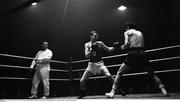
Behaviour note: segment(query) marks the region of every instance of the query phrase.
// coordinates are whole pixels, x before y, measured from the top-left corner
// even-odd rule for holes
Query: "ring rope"
[[[155,49],[147,50],[144,52],[149,52],[162,50],[167,49],[180,47],[180,45],[176,45],[174,46],[164,47]],[[35,58],[29,57],[19,56],[15,55],[5,54],[0,54],[0,56],[12,57],[17,58],[30,59],[31,59],[31,60]],[[126,55],[128,54],[122,54],[120,55],[116,55],[104,57],[102,59],[110,58],[117,57],[121,57]],[[61,61],[50,60],[52,61],[50,62],[61,63],[67,64],[67,62]],[[76,63],[90,61],[88,60],[82,60],[78,61],[72,61],[72,63]]]
[[[10,79],[23,80],[30,80],[32,78],[23,78],[11,77],[0,77],[0,79]]]
[[[6,67],[17,68],[26,69],[30,69],[30,67],[17,66],[11,65],[0,65],[0,67]]]
[[[165,47],[154,49],[144,51],[147,52],[158,51],[167,49],[180,47],[180,45],[175,45],[173,46]]]
[[[89,59],[85,59],[85,60],[73,61],[71,62],[74,63],[78,63],[85,62],[89,61]]]
[[[0,63],[0,67],[7,67],[16,68],[27,69],[31,69],[33,68],[21,66],[8,65],[1,65]],[[50,71],[57,71],[66,72],[70,72],[66,70],[54,69],[50,69]]]
[[[24,78],[10,77],[0,77],[0,79],[11,79],[24,80],[33,80],[30,78]],[[168,70],[156,71],[153,73],[162,73],[171,72],[175,72],[180,71],[180,69],[171,69],[173,70]],[[123,76],[129,76],[142,75],[147,74],[147,72],[142,72],[140,73],[133,73],[127,74],[123,74]],[[49,80],[56,81],[71,81],[68,79],[51,79]],[[95,79],[106,78],[106,76],[100,76],[96,77],[91,77],[88,79]],[[76,80],[80,80],[80,78],[75,78],[77,79],[73,79]],[[114,77],[117,75],[112,75]]]
[[[163,61],[168,60],[179,59],[180,57],[180,56],[176,56],[178,57],[172,57],[159,59],[151,60],[149,61],[152,62]]]
[[[180,45],[176,45],[176,46],[165,47],[156,49],[148,50],[144,51],[147,52],[157,51],[161,50],[173,48],[180,47]],[[5,54],[0,54],[0,56],[14,57],[17,58],[29,59],[33,59],[35,58],[27,57],[20,56]],[[175,59],[180,58],[180,56],[176,56],[178,57],[173,57],[160,59],[150,60],[150,62],[162,61],[167,60]],[[0,77],[0,79],[16,79],[25,80],[29,80],[32,78],[23,78],[7,77]],[[169,70],[155,71],[155,73],[160,73],[169,72],[180,71],[180,69],[172,69],[174,70]],[[5,67],[13,67],[18,68],[31,69],[28,67],[18,66],[6,65],[0,65],[0,66]],[[125,74],[122,76],[127,76],[138,75],[147,74],[147,72],[143,72],[141,73],[137,73]],[[108,58],[118,57],[128,55],[126,54],[120,54],[122,55],[118,55],[103,57],[103,59]],[[71,81],[68,79],[51,79],[49,80],[66,81]],[[72,61],[72,63],[75,63],[88,61],[90,60],[81,60],[79,61]],[[57,61],[51,60],[51,62],[62,63],[66,63],[68,62],[61,61]],[[101,76],[97,77],[92,77],[89,79],[99,78],[103,78],[106,76]],[[50,69],[53,71],[63,71],[67,72],[69,71],[62,70]],[[112,67],[119,66],[122,64],[117,64],[119,65],[112,65],[106,67]],[[86,69],[84,69],[80,69],[76,70],[73,71],[84,70]],[[75,78],[77,79],[73,79],[75,80],[79,80],[81,78]],[[115,77],[115,75],[112,76]]]
[[[70,72],[68,70],[64,70],[56,69],[50,69],[50,71],[55,71],[66,72]]]
[[[52,81],[70,81],[70,79],[49,79]]]
[[[50,60],[50,62],[58,63],[63,64],[67,64],[67,62],[61,61]]]
[[[32,80],[32,78],[24,78],[12,77],[0,77],[0,79],[11,79],[15,80],[13,79],[18,80]],[[49,80],[56,81],[70,81],[70,79],[51,79]]]
[[[19,58],[25,59],[29,59],[33,60],[35,58],[21,56],[14,55],[6,54],[0,54],[0,56],[10,57]]]
[[[30,78],[24,78],[10,77],[0,77],[0,79],[11,79],[24,80],[33,80]],[[180,71],[180,69],[171,69],[173,70],[168,70],[156,71],[153,73],[162,73],[171,72],[175,72]],[[142,72],[140,73],[133,73],[127,74],[123,74],[123,76],[129,76],[142,75],[147,74],[147,72]],[[56,81],[70,81],[70,79],[51,79],[49,80]],[[96,77],[91,77],[88,79],[95,79],[106,78],[106,76],[100,76]],[[72,79],[75,80],[80,80],[80,78],[75,78],[77,79]],[[112,75],[114,77],[117,75]]]
[[[146,52],[158,51],[162,50],[167,49],[180,47],[180,45],[177,45],[173,46],[165,47],[154,49],[144,51]],[[126,53],[127,54],[115,55],[104,57],[101,58],[103,59],[112,58],[116,57],[120,57],[125,56],[128,54]],[[77,63],[89,61],[88,58],[87,60],[73,61],[71,62],[73,63]]]
[[[163,61],[168,60],[179,59],[180,57],[180,56],[176,56],[178,57],[172,57],[159,59],[151,60],[148,62],[152,62]],[[108,68],[111,67],[116,67],[121,66],[121,64],[117,64],[115,65],[111,65],[107,66]],[[86,69],[81,69],[73,70],[74,72],[79,71],[83,71],[87,69],[85,68]]]
[[[35,58],[29,57],[19,56],[15,55],[5,54],[0,54],[0,56],[11,57],[17,58],[28,59],[33,60]],[[67,64],[67,62],[61,61],[50,60],[52,61],[50,62],[60,63]]]
[[[180,71],[180,69],[173,69],[171,70],[166,70],[158,71],[154,71],[154,73],[160,73],[173,72]],[[124,74],[121,76],[129,76],[142,75],[147,74],[147,72],[142,72],[140,73],[136,73]],[[99,79],[106,78],[106,76],[100,76],[96,77],[91,77],[88,79]],[[76,78],[73,80],[80,80],[82,78]],[[112,75],[112,77],[115,77],[117,75]]]
[[[121,66],[121,64],[117,64],[115,65],[111,65],[107,66],[108,68],[111,67],[116,67]],[[86,67],[85,69],[81,69],[73,70],[73,72],[82,71],[86,70]]]

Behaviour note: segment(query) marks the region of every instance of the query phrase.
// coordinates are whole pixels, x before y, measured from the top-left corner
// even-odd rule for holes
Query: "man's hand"
[[[98,50],[98,43],[93,43],[91,46],[92,51],[96,51],[97,48]]]
[[[129,47],[126,45],[122,45],[121,48],[123,50],[125,50]]]
[[[34,66],[32,65],[30,67],[32,70]]]
[[[34,67],[32,64],[30,67],[30,71],[31,73]]]

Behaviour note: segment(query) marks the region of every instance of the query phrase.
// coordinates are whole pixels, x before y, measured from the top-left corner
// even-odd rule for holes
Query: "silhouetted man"
[[[100,74],[105,75],[113,84],[114,80],[108,70],[106,66],[105,66],[103,61],[102,60],[102,50],[104,50],[108,52],[111,52],[115,50],[115,47],[110,47],[106,46],[103,42],[98,40],[99,39],[99,35],[97,31],[91,31],[90,34],[90,41],[86,43],[85,44],[85,57],[89,59],[88,67],[87,68],[83,74],[81,79],[80,82],[80,96],[79,94],[78,98],[82,98],[86,96],[86,90],[85,86],[86,88],[85,82],[87,81],[89,77],[93,75]],[[122,91],[118,91],[122,94],[123,96],[123,92]],[[116,44],[113,45],[116,46]]]
[[[168,96],[168,94],[166,90],[164,85],[163,85],[161,81],[158,77],[154,72],[150,65],[149,61],[146,54],[144,50],[144,41],[143,36],[141,32],[135,29],[135,25],[134,24],[129,22],[129,23],[126,24],[126,32],[124,34],[125,40],[124,45],[121,46],[122,51],[123,50],[126,50],[128,54],[125,60],[121,66],[120,67],[117,73],[114,83],[112,87],[112,89],[110,93],[106,93],[106,96],[112,98],[113,98],[120,82],[120,80],[123,74],[127,72],[127,71],[132,69],[133,68],[142,68],[146,71],[148,72],[149,77],[153,79],[158,86],[161,91],[163,95]]]

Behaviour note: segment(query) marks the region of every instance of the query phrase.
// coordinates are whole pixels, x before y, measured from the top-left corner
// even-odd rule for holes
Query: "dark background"
[[[123,34],[124,30],[124,25],[125,21],[129,20],[133,20],[137,25],[139,29],[143,32],[145,36],[146,44],[147,49],[155,48],[179,44],[179,25],[180,11],[178,8],[180,2],[177,0],[166,1],[162,0],[41,0],[37,6],[30,6],[22,7],[9,13],[6,13],[15,8],[16,8],[28,0],[0,0],[0,14],[4,16],[0,18],[0,32],[1,36],[0,49],[1,53],[5,53],[25,56],[29,56],[34,57],[39,48],[42,41],[48,41],[50,49],[55,53],[53,59],[65,61],[69,56],[73,57],[73,60],[77,60],[84,59],[84,44],[89,41],[88,33],[92,30],[97,30],[100,32],[102,40],[106,44],[110,46],[115,41],[119,41],[123,44],[124,40]],[[122,4],[128,7],[126,12],[121,12],[117,10],[117,7],[121,5]]]
[[[41,47],[41,43],[44,41],[49,41],[49,47],[53,52],[53,60],[67,61],[70,56],[74,60],[79,60],[84,59],[84,44],[89,41],[88,33],[92,30],[98,30],[101,35],[101,40],[107,45],[111,47],[114,41],[118,41],[123,45],[124,39],[123,33],[124,31],[124,23],[129,20],[132,20],[137,25],[138,29],[142,31],[144,35],[146,45],[146,49],[150,49],[169,46],[180,44],[180,8],[179,10],[180,0],[169,0],[171,1],[163,0],[39,0],[38,5],[32,6],[28,4],[29,0],[0,0],[0,53],[5,53],[9,54],[33,57]],[[6,68],[1,67],[1,76],[13,76],[17,77],[18,75],[31,78],[34,75],[25,70]],[[30,65],[31,60],[21,60],[13,58],[7,58],[0,56],[1,64],[19,65],[28,66]],[[150,58],[153,59],[165,57],[179,56],[179,49],[167,50],[169,51],[150,53]],[[171,77],[165,75],[161,75],[163,80],[168,80],[164,83],[170,86],[168,87],[174,86],[175,90],[179,90],[179,82],[175,80],[179,77],[176,71]],[[179,60],[174,60],[167,63],[155,63],[156,70],[178,68],[179,64]],[[0,85],[7,88],[0,89],[4,92],[0,94],[11,93],[14,87],[9,88],[9,82],[12,85],[17,82],[13,80],[2,80],[3,84]],[[54,84],[55,85],[52,90],[57,91],[53,93],[62,96],[70,95],[68,90],[65,94],[61,93],[62,89],[60,87],[64,87],[67,85],[60,84],[59,88],[59,92],[56,88],[59,84]],[[30,94],[31,80],[21,85],[26,87],[23,92]],[[52,65],[52,68],[56,69],[69,69],[66,65],[62,66],[56,65]],[[116,9],[121,5],[127,6],[127,11],[121,12]],[[121,62],[115,60],[105,61],[107,65],[120,63]],[[73,67],[73,69],[85,68],[88,64],[82,65]],[[102,56],[112,55],[122,53],[110,53],[104,52]],[[52,77],[58,78],[66,75],[51,74]],[[19,88],[11,95],[15,97]],[[112,74],[116,74],[116,70],[111,70]],[[168,84],[173,79],[175,83]],[[79,73],[76,76],[83,74]],[[77,84],[73,86],[78,86],[78,82]],[[52,82],[52,85],[56,82]]]

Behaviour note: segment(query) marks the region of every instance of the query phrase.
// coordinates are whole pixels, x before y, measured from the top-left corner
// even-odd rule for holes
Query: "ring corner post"
[[[73,76],[72,63],[72,57],[69,57],[68,61],[69,73],[69,78],[70,84],[69,82],[70,86],[70,96],[73,96]]]

